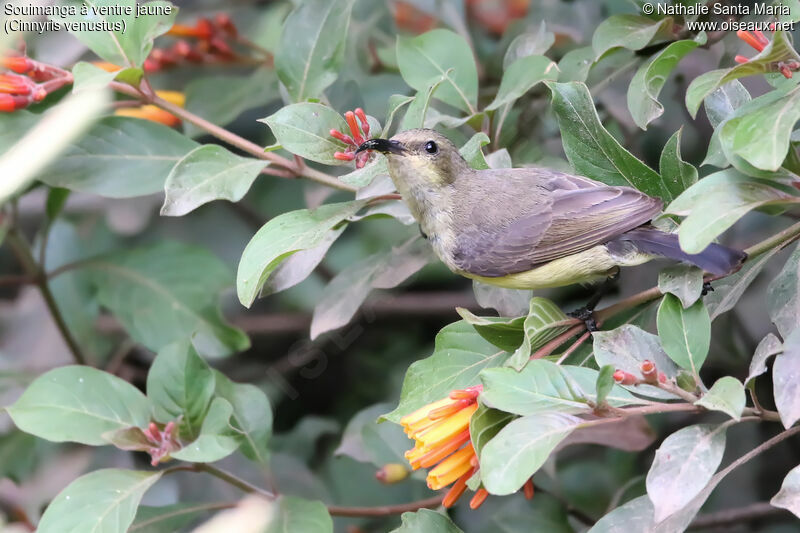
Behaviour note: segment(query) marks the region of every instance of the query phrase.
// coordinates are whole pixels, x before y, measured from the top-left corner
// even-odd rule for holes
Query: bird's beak
[[[406,149],[399,141],[377,138],[368,140],[361,144],[356,151],[356,154],[366,150],[373,150],[385,153],[402,154],[406,152]]]

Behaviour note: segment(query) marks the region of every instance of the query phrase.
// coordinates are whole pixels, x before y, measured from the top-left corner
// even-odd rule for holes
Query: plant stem
[[[403,504],[369,507],[349,507],[328,505],[328,511],[332,516],[355,517],[367,517],[386,516],[400,514],[406,512],[419,510],[417,509],[439,507],[444,496],[438,495],[433,497],[413,502]]]
[[[154,105],[204,130],[215,137],[257,158],[265,160],[290,170],[294,174],[337,189],[353,192],[358,189],[333,177],[305,165],[301,168],[293,161],[271,152],[265,152],[262,147],[179,106],[165,100],[157,95],[149,96],[132,86],[119,82],[112,82],[108,85],[114,90]]]
[[[194,471],[207,473],[224,481],[229,484],[238,488],[247,493],[252,493],[257,494],[271,500],[277,499],[277,495],[274,493],[256,486],[230,473],[206,463],[193,463]]]
[[[38,288],[53,319],[74,360],[77,364],[86,365],[87,361],[80,347],[72,335],[49,287],[47,275],[33,257],[28,244],[14,227],[8,231],[6,238],[14,253],[27,275]]]
[[[758,502],[739,508],[733,508],[709,513],[697,516],[689,525],[688,529],[705,529],[745,522],[772,515],[789,513],[786,509],[775,507],[768,502]]]

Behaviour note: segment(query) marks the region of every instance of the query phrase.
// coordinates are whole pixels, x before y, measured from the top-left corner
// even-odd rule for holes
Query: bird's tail
[[[680,247],[677,234],[666,233],[651,227],[640,227],[619,236],[614,240],[620,243],[630,243],[640,252],[664,257],[675,260],[689,263],[701,268],[705,271],[715,275],[727,275],[738,270],[748,255],[744,252],[713,243],[709,245],[701,252],[697,254],[689,254],[683,251]]]

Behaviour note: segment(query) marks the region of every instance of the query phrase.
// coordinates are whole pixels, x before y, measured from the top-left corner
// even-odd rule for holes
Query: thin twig
[[[783,514],[788,514],[788,510],[772,506],[769,502],[758,502],[739,508],[733,508],[709,513],[697,516],[688,527],[688,529],[704,529],[751,521],[768,516]]]
[[[443,498],[442,494],[433,497],[413,502],[403,504],[369,507],[349,507],[328,505],[328,511],[332,516],[355,517],[367,517],[386,516],[400,514],[407,512],[412,512],[424,508],[430,508],[439,507]]]
[[[53,319],[56,326],[77,364],[86,365],[87,361],[80,347],[70,331],[49,287],[48,279],[41,266],[35,260],[25,239],[13,227],[7,234],[6,239],[24,270],[37,286]]]
[[[141,91],[127,84],[111,81],[108,86],[114,90],[157,106],[166,111],[192,124],[225,142],[257,158],[265,160],[285,168],[298,175],[337,189],[353,192],[358,189],[311,167],[298,168],[296,163],[275,153],[267,152],[260,146],[181,107],[165,100],[157,95],[149,96]]]
[[[530,356],[530,360],[542,358],[549,355],[557,348],[565,342],[585,329],[584,323],[580,323],[569,329],[540,348]]]
[[[576,340],[562,355],[558,360],[556,364],[562,364],[564,360],[565,360],[591,336],[591,331],[586,331],[583,335]]]

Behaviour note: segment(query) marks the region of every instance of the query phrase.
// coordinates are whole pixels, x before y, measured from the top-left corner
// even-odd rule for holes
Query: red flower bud
[[[27,95],[31,93],[34,87],[34,83],[27,77],[14,74],[0,74],[0,93],[3,93],[19,95]]]
[[[646,382],[652,383],[656,383],[658,378],[658,372],[656,366],[651,360],[646,360],[641,363],[640,367],[643,377]]]
[[[351,152],[335,152],[334,154],[334,158],[339,160],[346,161],[351,161],[355,159],[355,154]]]
[[[26,57],[22,56],[8,56],[0,58],[0,66],[1,66],[19,74],[23,74],[28,72],[33,69],[34,65],[32,61]]]
[[[199,18],[195,26],[195,36],[201,39],[207,40],[211,38],[214,32],[214,29],[209,19],[205,18]]]
[[[734,59],[735,61],[736,62],[741,64],[746,63],[750,60],[746,57],[741,55],[736,55]]]
[[[613,374],[613,378],[618,384],[625,385],[632,385],[638,383],[638,378],[634,375],[629,373],[622,370],[618,370]]]
[[[352,136],[357,144],[362,144],[365,140],[362,136],[357,123],[355,115],[352,111],[347,111],[344,116],[345,119],[351,131]]]
[[[485,488],[481,488],[477,491],[476,491],[469,503],[470,508],[474,510],[481,506],[488,496],[488,492]]]
[[[529,500],[533,499],[535,488],[532,479],[528,479],[523,486],[523,491],[526,499]]]
[[[745,30],[737,30],[737,36],[743,41],[758,51],[761,52],[769,42],[765,37],[763,43],[758,37]]]
[[[358,118],[361,124],[361,129],[363,133],[365,138],[367,139],[369,138],[370,128],[367,118],[362,108],[355,108],[355,114]]]
[[[237,29],[228,15],[223,13],[218,13],[220,14],[215,15],[215,24],[219,27],[230,36],[235,36],[239,33]]]
[[[0,93],[0,112],[12,112],[27,107],[30,102],[26,96],[19,96]]]

